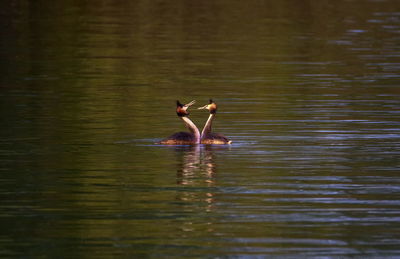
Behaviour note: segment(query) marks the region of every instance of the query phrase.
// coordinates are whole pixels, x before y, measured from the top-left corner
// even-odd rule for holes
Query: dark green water
[[[96,257],[294,257],[368,257],[400,256],[400,2],[396,0],[368,1],[156,1],[96,1],[85,3],[78,1],[22,1],[0,3],[0,121],[0,255],[8,257]],[[214,128],[234,141],[232,146],[161,146],[152,144],[184,128],[174,111],[176,98],[186,103],[196,98],[198,106],[206,104],[211,96],[220,107]],[[208,116],[206,112],[192,109],[191,117],[201,129]]]

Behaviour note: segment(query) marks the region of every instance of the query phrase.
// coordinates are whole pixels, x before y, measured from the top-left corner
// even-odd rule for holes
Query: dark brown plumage
[[[160,142],[161,144],[172,145],[187,145],[196,144],[196,137],[192,134],[188,132],[177,132]]]
[[[206,135],[201,137],[201,144],[231,144],[232,141],[231,141],[227,138],[221,134],[211,132],[211,133],[206,134]]]

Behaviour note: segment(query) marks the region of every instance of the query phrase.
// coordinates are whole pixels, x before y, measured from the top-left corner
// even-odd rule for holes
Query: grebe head
[[[188,116],[189,114],[189,112],[187,110],[189,107],[195,103],[195,100],[192,101],[187,104],[181,104],[178,99],[176,102],[177,106],[176,111],[177,115],[180,117]]]
[[[197,108],[200,109],[205,109],[210,110],[208,111],[212,114],[215,114],[217,111],[217,106],[215,102],[214,103],[212,99],[210,99],[209,102],[210,103],[202,107]]]

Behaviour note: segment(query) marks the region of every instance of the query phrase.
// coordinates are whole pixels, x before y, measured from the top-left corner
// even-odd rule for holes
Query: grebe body
[[[189,107],[195,103],[195,101],[191,101],[190,103],[184,105],[177,101],[177,105],[176,112],[179,118],[183,121],[185,125],[189,130],[191,132],[180,132],[176,133],[161,141],[160,144],[169,145],[189,145],[200,144],[200,133],[196,125],[188,118],[189,112],[187,111]]]
[[[194,135],[188,132],[178,132],[161,141],[160,144],[169,145],[189,145],[198,144],[198,141]]]
[[[210,133],[208,134],[207,134],[201,138],[201,144],[230,144],[233,142],[221,134],[215,133]]]

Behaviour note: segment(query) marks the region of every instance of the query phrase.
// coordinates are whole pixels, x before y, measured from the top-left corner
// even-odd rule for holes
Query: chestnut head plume
[[[176,102],[177,106],[176,111],[177,115],[181,117],[186,116],[190,115],[189,114],[189,112],[187,111],[189,107],[195,103],[195,100],[192,101],[187,104],[181,104],[178,99]]]
[[[205,109],[210,110],[208,111],[212,114],[215,114],[217,111],[217,106],[215,102],[211,99],[209,99],[209,104],[206,105],[198,108],[199,109]]]

